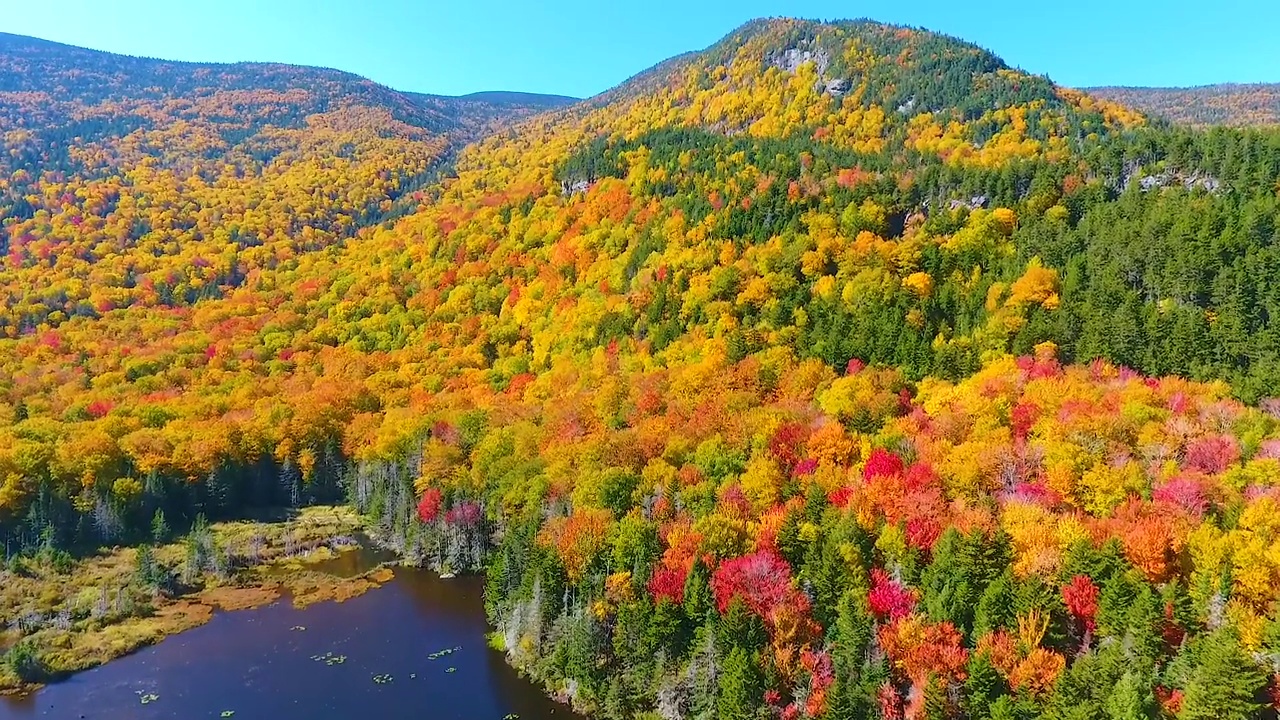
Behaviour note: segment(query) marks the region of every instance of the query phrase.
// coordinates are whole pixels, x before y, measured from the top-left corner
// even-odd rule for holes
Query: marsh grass
[[[194,572],[182,572],[189,557],[189,546],[181,540],[150,549],[153,572],[140,572],[137,548],[108,548],[72,561],[70,567],[32,558],[0,571],[0,617],[8,621],[0,636],[0,648],[8,651],[0,665],[0,693],[28,692],[36,682],[55,679],[95,666],[209,621],[216,609],[225,611],[262,607],[289,593],[298,607],[329,600],[340,601],[362,594],[391,578],[386,568],[347,580],[308,569],[308,565],[356,546],[349,539],[362,527],[359,516],[346,506],[305,508],[276,523],[256,520],[219,523],[209,527],[217,561]]]
[[[292,597],[293,606],[300,609],[325,601],[343,602],[381,586],[386,581],[379,581],[373,577],[379,571],[373,571],[365,575],[352,578],[341,578],[323,572],[302,571],[281,578],[281,585]]]

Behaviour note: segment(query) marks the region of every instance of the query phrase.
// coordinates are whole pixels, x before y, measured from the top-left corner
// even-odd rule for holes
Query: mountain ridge
[[[1227,124],[1238,125],[1280,123],[1280,111],[1274,108],[1275,100],[1253,100],[1271,105],[1263,108],[1243,108],[1236,112],[1230,107],[1221,107],[1196,115],[1194,104],[1209,99],[1216,105],[1231,102],[1249,102],[1237,99],[1242,95],[1260,91],[1269,96],[1280,95],[1278,83],[1238,83],[1229,81],[1195,86],[1089,86],[1080,90],[1108,99],[1124,99],[1139,107],[1176,122],[1202,125]],[[584,99],[562,95],[503,90],[478,91],[454,96],[401,90],[382,85],[354,73],[336,68],[264,61],[210,62],[173,60],[112,53],[31,36],[0,32],[0,52],[24,49],[68,51],[87,57],[98,53],[141,64],[150,63],[211,69],[221,67],[251,70],[304,70],[337,75],[346,80],[372,84],[403,96],[468,101],[487,101],[494,105],[516,105],[528,108],[556,109]],[[748,21],[705,49],[686,52],[663,61],[588,99],[594,101],[613,96],[634,80],[670,69],[694,57],[721,52],[775,22],[796,21],[792,18],[774,17]],[[942,33],[931,33],[967,46],[1006,69],[1013,69],[991,51]],[[801,22],[833,26],[876,25],[875,20],[861,18],[826,22],[805,19]],[[901,26],[906,30],[924,31],[924,28]]]
[[[65,53],[69,51],[83,58],[108,56],[126,64],[147,65],[167,65],[208,70],[227,68],[251,70],[303,70],[335,75],[361,83],[367,83],[404,95],[425,95],[430,97],[474,101],[521,101],[527,105],[542,104],[553,106],[581,100],[569,96],[518,91],[486,90],[457,95],[447,95],[401,90],[387,86],[353,72],[331,67],[307,65],[270,61],[245,61],[217,62],[176,60],[124,54],[94,49],[32,36],[0,32],[0,53],[13,53],[19,50],[55,51]],[[12,76],[5,76],[6,83],[0,87],[7,91],[34,88],[26,85],[18,87]]]
[[[485,608],[511,663],[581,709],[606,718],[1087,717],[1256,717],[1274,682],[1280,494],[1280,215],[1280,131],[1181,128],[1008,66],[991,53],[953,38],[896,25],[773,20],[659,65],[599,97],[515,120],[470,142],[399,120],[377,104],[323,104],[305,91],[274,89],[64,108],[102,123],[42,136],[25,91],[0,95],[6,142],[22,143],[0,185],[0,532],[22,555],[8,567],[61,581],[65,555],[194,529],[182,567],[187,578],[235,567],[249,552],[200,539],[206,522],[262,507],[348,500],[385,544],[443,573],[485,572]],[[97,632],[114,618],[76,612],[79,593],[23,596],[23,653],[0,666],[0,686],[70,669],[68,634]],[[156,596],[150,571],[123,582],[144,611]],[[447,122],[452,101],[421,99]]]
[[[1280,83],[1218,83],[1206,85],[1183,87],[1090,87],[1087,92],[1140,108],[1153,115],[1176,123],[1204,127],[1219,125],[1236,126],[1280,125]]]

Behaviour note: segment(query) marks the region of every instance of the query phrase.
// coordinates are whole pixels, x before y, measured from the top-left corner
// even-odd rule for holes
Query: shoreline
[[[39,682],[23,682],[15,676],[8,662],[0,662],[0,700],[26,697],[81,673],[129,655],[208,623],[217,614],[258,609],[288,598],[298,610],[322,602],[343,602],[380,587],[394,578],[393,566],[426,567],[409,559],[402,550],[363,525],[365,520],[347,505],[304,507],[295,519],[261,524],[275,531],[274,540],[299,530],[314,535],[316,528],[306,528],[307,521],[323,513],[332,513],[344,531],[313,538],[310,548],[286,555],[281,551],[285,543],[273,543],[264,548],[261,562],[239,567],[231,578],[205,573],[199,580],[203,586],[172,595],[155,594],[150,612],[121,618],[95,627],[74,627],[51,638],[37,632],[22,638],[44,640],[37,649],[49,665],[47,677]],[[587,713],[564,688],[557,688],[517,662],[500,642],[494,642],[500,630],[486,618],[486,646],[501,653],[503,662],[547,698],[575,714]],[[137,547],[117,547],[80,560],[63,578],[73,585],[88,585],[101,565],[136,565]],[[253,522],[230,521],[209,526],[222,541]],[[442,580],[473,575],[483,579],[484,573],[459,573],[431,571]],[[179,540],[157,549],[159,556],[169,556],[183,543]],[[90,575],[77,583],[76,578],[82,570]],[[0,630],[0,641],[12,633]],[[91,650],[87,655],[74,652],[81,649]]]
[[[178,593],[148,592],[136,585],[138,548],[114,548],[80,559],[65,573],[38,566],[21,575],[8,572],[0,594],[0,606],[13,621],[0,634],[6,652],[23,643],[35,653],[41,675],[38,681],[22,680],[10,662],[0,663],[0,696],[21,697],[84,671],[122,657],[209,622],[215,614],[259,608],[289,597],[298,609],[325,601],[341,602],[381,586],[393,576],[386,560],[359,572],[343,573],[362,566],[358,554],[371,550],[350,537],[363,532],[362,519],[349,506],[315,506],[300,510],[293,519],[272,523],[230,521],[209,526],[218,544],[228,548],[247,539],[260,556],[257,563],[240,566],[225,575],[206,571]],[[158,563],[176,566],[183,550],[181,539],[153,549]],[[39,623],[37,630],[22,632],[23,624]],[[339,567],[349,558],[351,568]]]

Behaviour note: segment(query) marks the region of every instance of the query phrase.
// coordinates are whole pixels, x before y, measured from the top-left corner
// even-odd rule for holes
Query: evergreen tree
[[[162,509],[157,509],[153,515],[151,523],[151,541],[157,544],[162,544],[168,539],[170,532],[170,528],[166,520],[165,514]]]
[[[686,579],[684,590],[684,600],[682,605],[687,616],[691,622],[700,624],[706,620],[715,617],[715,607],[709,584],[710,573],[702,561],[699,559],[694,562],[693,567]]]
[[[720,620],[718,635],[727,646],[740,647],[752,652],[763,648],[767,639],[764,625],[760,618],[749,610],[741,598],[735,597]]]
[[[873,636],[873,621],[866,607],[865,595],[854,590],[845,594],[838,603],[836,620],[828,634],[834,673],[834,683],[828,694],[829,715],[834,718],[868,717],[874,702],[875,687],[868,687],[867,657],[869,646]]]
[[[1152,693],[1149,678],[1134,672],[1126,672],[1114,686],[1106,702],[1106,712],[1108,720],[1144,720],[1155,716],[1157,711],[1155,699]]]
[[[1240,645],[1236,631],[1229,626],[1208,634],[1198,642],[1196,666],[1186,687],[1181,710],[1178,715],[1179,720],[1247,720],[1255,716],[1262,707],[1259,697],[1266,684],[1266,676]]]
[[[1015,582],[1011,570],[1007,570],[986,588],[979,601],[975,613],[973,632],[975,637],[1003,627],[1012,627],[1015,621],[1016,614],[1014,594]]]
[[[154,557],[150,545],[144,544],[138,547],[136,553],[136,567],[135,574],[138,582],[145,586],[153,586],[157,584],[157,575]]]
[[[991,704],[1008,691],[1006,684],[990,661],[989,655],[984,652],[975,654],[969,661],[968,672],[964,687],[964,708],[971,720],[983,720],[990,717]]]
[[[922,574],[923,606],[934,621],[950,621],[963,632],[971,632],[978,605],[988,587],[1008,565],[1007,551],[999,541],[989,542],[981,530],[965,536],[953,528],[946,530],[934,547],[932,561]]]
[[[712,624],[708,623],[698,629],[694,643],[696,649],[690,659],[687,672],[689,692],[689,705],[691,716],[697,718],[714,718],[717,701],[723,654]]]
[[[754,657],[745,647],[737,646],[730,651],[724,662],[719,678],[717,707],[717,717],[723,720],[754,720],[757,716],[757,710],[763,705],[763,682],[759,667]]]
[[[291,457],[286,457],[279,471],[279,482],[284,501],[288,507],[295,508],[299,506],[301,501],[301,473]]]
[[[847,538],[842,521],[841,526],[825,534],[821,539],[811,543],[804,563],[801,567],[800,574],[812,587],[814,598],[814,617],[823,627],[829,627],[835,619],[836,610],[844,594],[852,588],[860,588],[864,593],[869,586],[869,580],[859,545]]]

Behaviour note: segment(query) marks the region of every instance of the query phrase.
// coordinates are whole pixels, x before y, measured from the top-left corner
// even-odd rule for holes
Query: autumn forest
[[[1280,696],[1280,284],[1280,130],[1246,107],[1247,128],[1183,124],[1130,106],[1132,95],[1069,90],[953,37],[875,22],[751,22],[705,51],[676,57],[588,101],[504,93],[459,98],[404,94],[338,71],[277,65],[198,65],[123,57],[0,34],[0,529],[8,574],[41,574],[102,547],[145,547],[260,508],[350,503],[381,543],[438,572],[482,574],[493,637],[520,671],[592,717],[734,720],[1276,718]],[[32,632],[5,656],[15,675],[33,674],[46,650]],[[149,569],[134,590],[149,597],[161,584]],[[185,563],[217,563],[217,550],[189,554]]]

